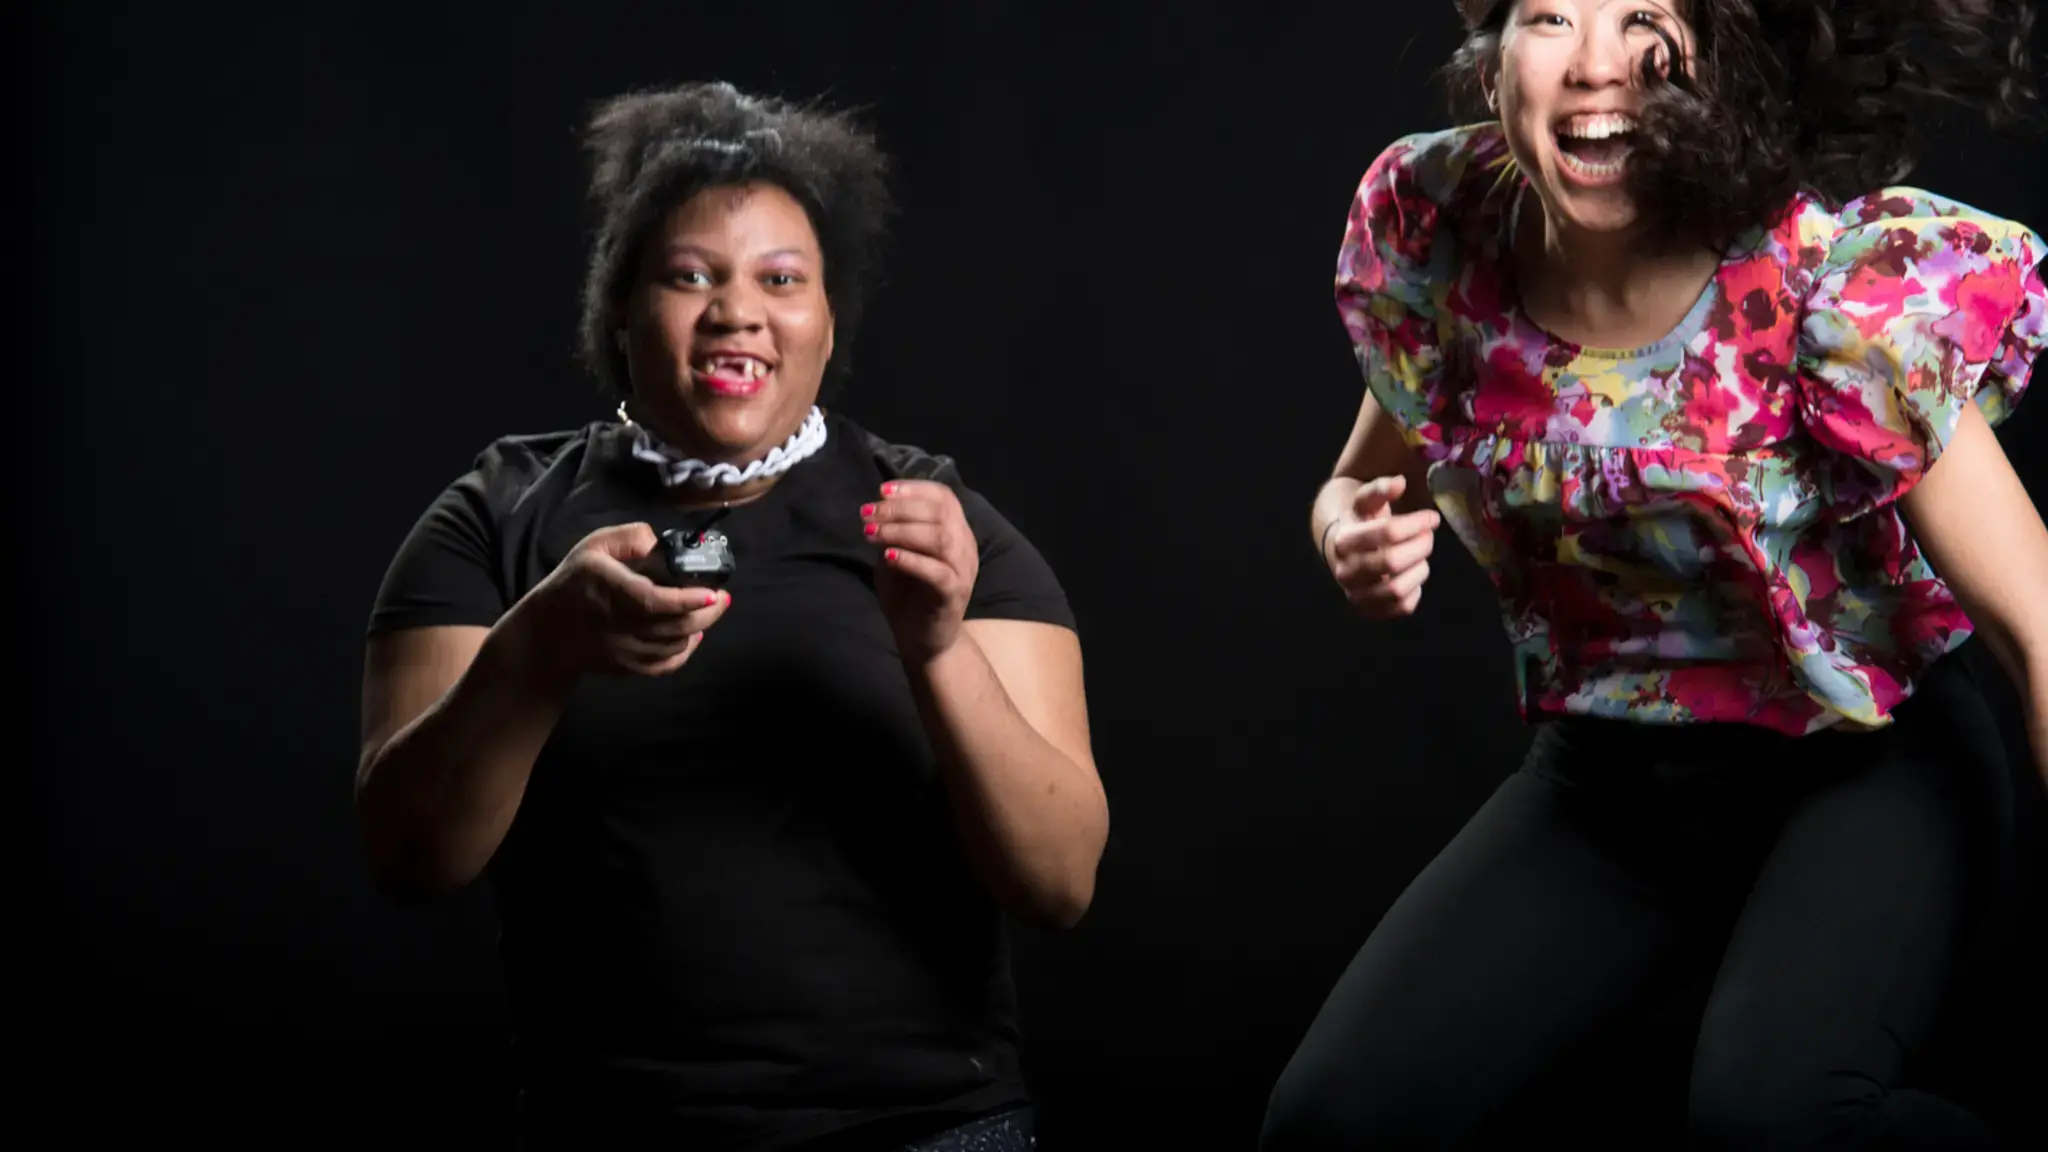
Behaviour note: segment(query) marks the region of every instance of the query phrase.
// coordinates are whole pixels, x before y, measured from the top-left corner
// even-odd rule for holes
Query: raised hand
[[[700,644],[703,632],[720,618],[732,601],[729,593],[694,587],[665,587],[635,570],[657,547],[657,536],[647,523],[633,523],[596,530],[577,544],[535,591],[541,602],[539,645],[542,657],[562,673],[620,673],[645,676],[667,675],[683,666]]]
[[[1368,618],[1383,619],[1411,615],[1418,605],[1429,573],[1428,559],[1433,550],[1434,532],[1441,522],[1440,513],[1431,510],[1395,515],[1391,509],[1406,491],[1406,478],[1400,475],[1382,476],[1360,486],[1347,513],[1325,532],[1324,559],[1349,600]]]
[[[942,482],[901,479],[883,484],[880,500],[860,508],[867,538],[883,550],[876,577],[876,591],[905,661],[926,661],[946,651],[958,639],[962,620],[978,575],[979,548],[956,493]]]

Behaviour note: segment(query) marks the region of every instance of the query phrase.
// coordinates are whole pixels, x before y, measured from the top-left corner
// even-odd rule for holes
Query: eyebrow
[[[697,245],[684,242],[669,242],[664,249],[668,255],[692,254],[715,259],[724,255],[710,249]],[[786,247],[759,254],[760,259],[789,256],[808,258],[810,253],[801,248]]]

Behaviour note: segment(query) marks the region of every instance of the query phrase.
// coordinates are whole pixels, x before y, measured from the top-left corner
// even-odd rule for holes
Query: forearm
[[[1096,870],[1108,834],[1105,796],[1093,774],[1043,737],[1016,709],[974,638],[964,635],[932,661],[907,668],[920,716],[935,749],[961,840],[971,865],[1002,903],[1040,922],[1063,929],[1078,921],[1092,900]]]
[[[501,842],[521,802],[532,765],[560,717],[573,681],[538,675],[522,607],[516,607],[493,628],[467,668],[441,698],[373,751],[359,768],[356,791],[358,817],[379,886],[395,894],[414,895],[458,889],[478,876]]]
[[[2013,686],[2021,702],[2027,734],[2036,766],[2048,783],[2048,631],[2037,627],[2033,634],[2019,634],[1995,621],[1977,621],[1980,634]]]

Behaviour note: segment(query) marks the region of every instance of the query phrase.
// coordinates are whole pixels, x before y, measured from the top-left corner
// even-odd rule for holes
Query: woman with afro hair
[[[942,456],[883,439],[818,401],[827,376],[844,370],[888,209],[884,157],[867,131],[842,114],[699,83],[609,100],[590,122],[597,229],[584,291],[583,354],[619,412],[577,429],[496,439],[424,512],[393,558],[371,615],[356,801],[371,864],[382,886],[399,893],[447,892],[488,874],[498,899],[526,1148],[910,1148],[1012,1152],[1033,1146],[1003,914],[1062,929],[1087,910],[1107,831],[1107,808],[1091,754],[1076,622],[1042,555]]]

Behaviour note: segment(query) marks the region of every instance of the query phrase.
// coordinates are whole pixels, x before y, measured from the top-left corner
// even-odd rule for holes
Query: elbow
[[[474,881],[476,874],[447,867],[435,867],[414,861],[382,859],[373,851],[370,868],[372,885],[380,896],[396,905],[410,907],[423,905],[461,891]]]
[[[1076,928],[1091,908],[1097,884],[1097,875],[1106,840],[1106,814],[1090,831],[1083,844],[1077,845],[1073,860],[1056,876],[1034,886],[1026,906],[1018,909],[1042,930],[1062,932]]]
[[[1094,893],[1094,876],[1091,872],[1062,883],[1045,885],[1023,898],[1011,902],[1013,911],[1041,930],[1051,932],[1064,932],[1077,927],[1091,906]]]
[[[379,895],[395,904],[410,906],[424,904],[464,889],[480,875],[482,867],[457,858],[450,849],[375,801],[379,798],[359,787],[356,800],[358,827],[372,885]]]
[[[466,866],[412,839],[388,834],[380,836],[371,825],[365,824],[363,838],[371,881],[378,894],[392,903],[404,906],[422,905],[463,890],[480,875],[481,869]]]

